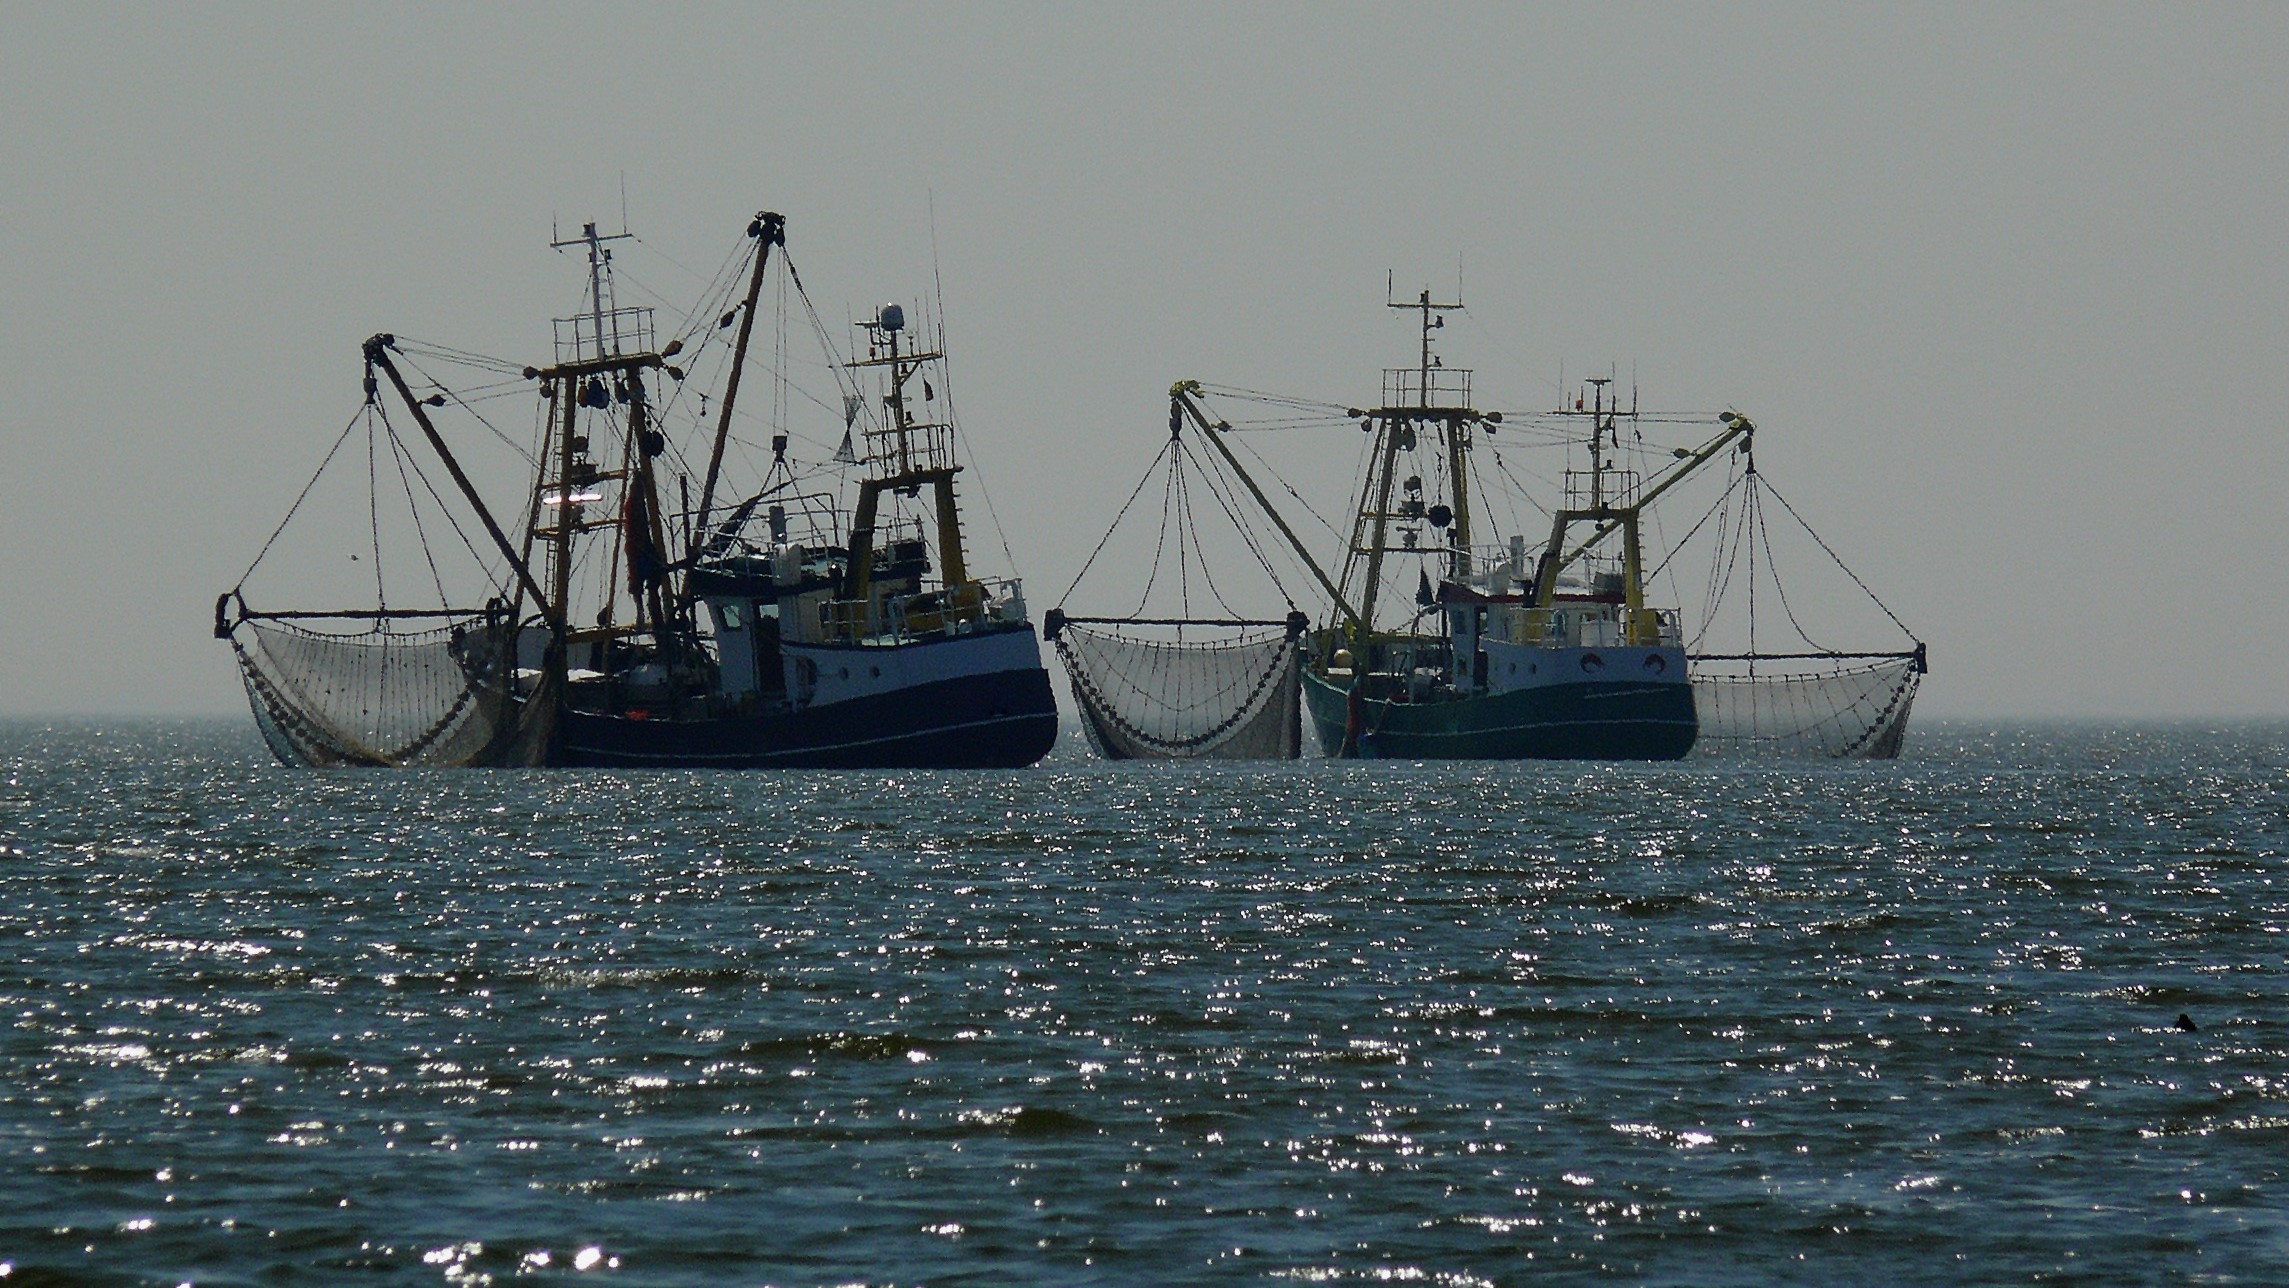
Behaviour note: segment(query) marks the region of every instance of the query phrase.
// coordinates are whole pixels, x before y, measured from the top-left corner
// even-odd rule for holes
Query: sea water
[[[272,765],[246,723],[0,726],[0,1284],[356,1283],[887,1284],[2085,1281],[2282,1282],[2289,1259],[2289,726],[1918,726],[1898,763],[1104,765],[1071,753],[1018,773],[301,772]]]

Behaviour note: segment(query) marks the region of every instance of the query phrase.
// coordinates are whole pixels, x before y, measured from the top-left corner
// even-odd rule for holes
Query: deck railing
[[[950,588],[910,594],[881,596],[872,600],[830,600],[819,604],[821,638],[856,643],[893,644],[972,633],[1024,622],[1028,616],[1020,579],[977,579]]]

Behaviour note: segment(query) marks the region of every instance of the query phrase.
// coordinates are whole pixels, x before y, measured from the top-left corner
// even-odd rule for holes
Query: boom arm
[[[563,625],[563,607],[544,594],[525,561],[498,524],[388,355],[388,350],[395,345],[394,337],[386,334],[373,336],[365,343],[364,354],[368,362],[384,373],[408,408],[453,479],[516,574],[524,588],[545,611],[553,624],[561,630]]]
[[[751,228],[751,234],[759,239],[757,258],[743,306],[740,325],[701,494],[696,531],[704,536],[728,436],[730,423],[754,323],[755,309],[771,247],[784,244],[784,218],[776,212],[760,212]]]
[[[1170,390],[1172,410],[1193,422],[1247,489],[1259,507],[1277,528],[1300,559],[1330,596],[1337,609],[1356,625],[1361,617],[1345,600],[1340,591],[1319,565],[1218,434],[1219,422],[1212,422],[1194,399],[1201,389],[1197,380],[1178,381]]]
[[[1668,490],[1735,442],[1752,439],[1756,428],[1749,419],[1728,411],[1724,416],[1727,428],[1707,444],[1686,456],[1653,486],[1640,495],[1638,501],[1627,507],[1610,507],[1617,513],[1625,512],[1631,519]],[[1572,564],[1597,543],[1626,525],[1623,517],[1606,518],[1591,514],[1579,514],[1574,517],[1602,519],[1595,531],[1538,576],[1546,588],[1557,572]]]

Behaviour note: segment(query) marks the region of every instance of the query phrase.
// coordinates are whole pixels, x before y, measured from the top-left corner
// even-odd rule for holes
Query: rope
[[[1244,521],[1235,499],[1229,497],[1219,485],[1221,480],[1211,467],[1204,467],[1195,455],[1193,464],[1207,475],[1206,482],[1212,497],[1242,536],[1244,545],[1264,570],[1283,599],[1292,606],[1295,598],[1288,593],[1276,570],[1261,550],[1262,544],[1256,531]],[[1234,617],[1240,615],[1219,595],[1218,600]],[[1191,448],[1184,451],[1191,456]],[[1195,543],[1199,539],[1195,530]]]
[[[1180,463],[1172,461],[1169,473],[1164,482],[1162,519],[1156,542],[1152,566],[1136,608],[1130,611],[1132,616],[1141,615],[1144,607],[1158,578],[1169,529],[1172,502],[1176,480],[1180,472]]]
[[[1814,649],[1826,650],[1826,646],[1813,639],[1794,613],[1783,583],[1778,574],[1777,563],[1770,544],[1769,526],[1762,522],[1761,512],[1757,534],[1765,550],[1768,574],[1774,582],[1774,589],[1783,604],[1784,614],[1796,630],[1800,638]]]
[[[384,585],[381,549],[378,530],[378,483],[375,471],[375,436],[373,432],[373,420],[370,415],[367,422],[368,456],[368,480],[369,522],[377,607],[387,608]],[[385,427],[388,423],[386,408],[381,410],[381,420]]]
[[[1759,474],[1759,481],[1765,490],[1781,503],[1790,516],[1808,533],[1821,548],[1882,611],[1897,626],[1911,639],[1915,638],[1914,633],[1905,624],[1835,553],[1811,526],[1801,518],[1787,500],[1765,479]]]
[[[1151,481],[1159,463],[1159,454],[1140,478],[1135,488],[1117,513],[1112,523],[1059,601],[1057,606],[1061,608],[1103,549],[1147,483]],[[1164,444],[1162,455],[1168,450]]]
[[[1242,442],[1240,446],[1250,454],[1270,477],[1282,487],[1309,515],[1338,540],[1342,540],[1342,533],[1316,511],[1298,490],[1286,481],[1268,461],[1249,444]]]
[[[316,470],[306,482],[285,516],[271,533],[239,579],[233,591],[242,590],[246,580],[260,563],[289,524],[318,481],[365,414],[365,406],[361,405],[359,411],[354,413],[324,457]]]
[[[1731,497],[1740,480],[1736,477],[1728,481],[1726,489],[1687,533],[1669,552],[1647,577],[1648,581],[1659,576],[1685,547],[1689,545],[1700,530]]]
[[[431,385],[473,416],[490,432],[528,465],[537,467],[539,462],[526,448],[509,437],[473,406],[459,393],[439,382],[425,370],[411,356],[405,356],[406,364]],[[519,384],[524,383],[520,375]]]
[[[449,602],[433,553],[430,549],[420,517],[417,503],[407,471],[406,452],[393,430],[388,436],[392,456],[407,502],[408,512],[415,529],[416,538],[431,573],[441,607]]]

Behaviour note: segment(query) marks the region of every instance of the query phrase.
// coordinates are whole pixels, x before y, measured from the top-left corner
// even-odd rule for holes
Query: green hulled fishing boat
[[[1584,381],[1570,405],[1539,413],[1482,410],[1473,398],[1473,372],[1446,364],[1436,344],[1453,309],[1427,292],[1388,304],[1409,314],[1417,348],[1410,366],[1384,370],[1378,402],[1365,408],[1185,381],[1172,386],[1169,435],[1154,468],[1165,472],[1161,526],[1137,607],[1125,616],[1071,616],[1060,606],[1047,620],[1093,741],[1110,758],[1275,757],[1301,752],[1304,728],[1323,755],[1348,758],[1676,760],[1705,742],[1722,750],[1875,757],[1894,755],[1925,660],[1921,645],[1877,653],[1840,653],[1809,642],[1783,652],[1759,647],[1754,584],[1773,578],[1753,447],[1756,427],[1738,412],[1643,414],[1611,377]],[[1706,529],[1718,548],[1702,612],[1689,630],[1676,605],[1653,603],[1647,589],[1678,547],[1648,568],[1651,508],[1720,460],[1725,485],[1679,545]],[[1367,436],[1347,513],[1328,519],[1247,440],[1259,433],[1323,435],[1346,425]],[[1287,611],[1216,582],[1187,498],[1212,497]],[[1707,652],[1728,587],[1749,611],[1744,651]],[[1536,496],[1516,477],[1532,452],[1564,452],[1567,467]],[[1340,544],[1328,560],[1297,534],[1309,520]],[[1216,410],[1235,400],[1276,409],[1237,424]],[[1203,612],[1183,590],[1204,587],[1219,611]],[[1153,612],[1156,590],[1174,584],[1177,602]],[[1663,446],[1662,428],[1683,428],[1684,442]]]

